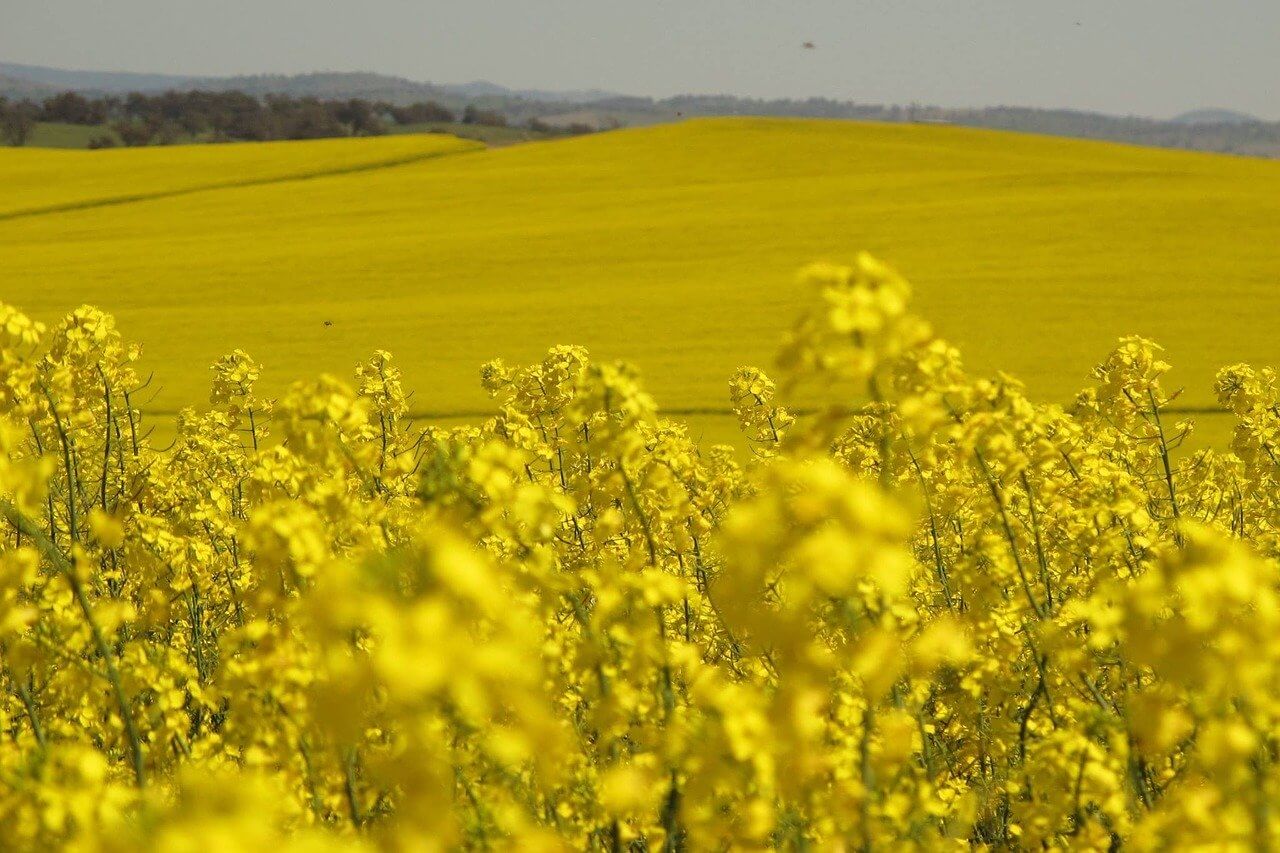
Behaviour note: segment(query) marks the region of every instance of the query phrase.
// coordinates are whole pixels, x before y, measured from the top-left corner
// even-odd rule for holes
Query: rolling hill
[[[193,78],[183,75],[68,69],[16,63],[0,62],[0,73],[8,77],[37,83],[56,91],[68,90],[125,93],[132,91],[158,91],[182,86]]]
[[[4,72],[4,68],[0,66],[0,97],[16,100],[28,99],[33,100],[40,100],[59,93],[57,88],[24,78],[10,75]]]
[[[744,362],[766,365],[803,295],[793,282],[795,268],[814,259],[846,260],[865,247],[897,265],[915,284],[919,306],[979,371],[1006,370],[1027,380],[1036,397],[1065,401],[1086,382],[1090,369],[1122,334],[1144,334],[1165,344],[1189,405],[1212,406],[1210,380],[1217,367],[1239,361],[1280,364],[1275,322],[1280,306],[1280,163],[949,127],[764,119],[713,119],[491,150],[437,136],[81,152],[0,150],[0,232],[1,298],[49,321],[84,301],[114,312],[126,336],[141,341],[161,389],[149,406],[163,412],[206,398],[210,361],[237,346],[264,362],[266,389],[325,370],[345,375],[375,347],[396,354],[420,412],[463,414],[486,408],[476,368],[493,356],[524,362],[556,343],[584,343],[600,358],[626,358],[639,364],[659,402],[676,411],[723,408],[728,374]]]
[[[157,93],[169,90],[239,91],[259,97],[270,94],[327,99],[363,98],[401,104],[432,100],[460,103],[472,100],[519,99],[557,103],[585,103],[618,95],[597,90],[550,91],[546,90],[515,90],[485,81],[457,84],[437,84],[370,72],[317,72],[294,74],[249,74],[214,77],[183,75],[63,69],[49,67],[0,62],[0,96],[41,98],[65,90],[96,94],[124,95],[130,92]]]
[[[1214,108],[1204,108],[1183,113],[1171,119],[1172,123],[1194,125],[1202,124],[1225,125],[1234,125],[1255,124],[1262,123],[1261,119],[1249,114],[1233,110]]]

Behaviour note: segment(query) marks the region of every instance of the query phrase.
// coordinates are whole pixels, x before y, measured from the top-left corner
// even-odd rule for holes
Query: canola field
[[[343,374],[375,347],[393,352],[413,389],[415,413],[466,415],[483,411],[487,400],[474,381],[479,364],[494,356],[529,362],[553,344],[571,342],[641,366],[664,405],[676,413],[725,409],[724,379],[741,363],[766,363],[785,322],[804,298],[791,270],[808,258],[846,260],[854,247],[866,247],[912,273],[921,307],[980,371],[1007,370],[1024,378],[1037,399],[1066,403],[1098,356],[1124,334],[1140,333],[1165,344],[1178,368],[1170,383],[1187,389],[1178,406],[1213,407],[1212,371],[1229,362],[1280,363],[1273,319],[1280,314],[1280,163],[947,127],[718,118],[489,151],[441,136],[72,152],[0,150],[0,297],[49,322],[83,302],[113,312],[126,335],[146,343],[143,372],[157,374],[146,405],[161,415],[205,397],[211,360],[238,346],[268,365],[261,387],[277,392],[292,378],[327,371]]]
[[[171,447],[148,442],[137,350],[103,311],[81,308],[48,328],[0,302],[0,848],[7,850],[545,851],[858,850],[1269,850],[1280,842],[1280,501],[1280,380],[1274,370],[1232,363],[1214,374],[1212,398],[1232,413],[1233,451],[1170,456],[1179,434],[1165,360],[1152,342],[1130,336],[1099,356],[1072,409],[1035,403],[1012,376],[975,374],[917,310],[905,279],[869,254],[849,265],[813,264],[798,276],[795,314],[778,318],[773,373],[743,367],[727,383],[735,420],[754,453],[701,447],[660,409],[633,368],[558,345],[531,363],[487,362],[476,382],[494,414],[478,425],[420,430],[409,422],[410,386],[386,352],[367,353],[348,380],[306,372],[279,394],[261,390],[262,364],[235,350],[213,363],[208,412],[180,417]],[[819,412],[796,419],[789,399],[818,401]]]
[[[194,193],[335,175],[407,164],[442,155],[478,149],[475,144],[444,135],[378,138],[376,145],[351,145],[350,141],[331,139],[301,142],[126,148],[95,152],[40,149],[9,149],[3,152],[5,193],[0,199],[0,221],[170,198]]]

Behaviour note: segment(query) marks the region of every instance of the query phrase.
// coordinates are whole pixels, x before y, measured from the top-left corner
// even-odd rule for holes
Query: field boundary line
[[[160,191],[115,196],[34,208],[28,208],[0,213],[0,221],[5,221],[159,200],[207,192],[311,180],[386,169],[447,157],[487,150],[483,145],[450,151],[427,152],[365,163],[237,181],[233,180]]]

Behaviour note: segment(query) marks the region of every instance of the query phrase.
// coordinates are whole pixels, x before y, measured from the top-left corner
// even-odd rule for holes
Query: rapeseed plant
[[[528,367],[489,362],[480,373],[496,413],[476,426],[415,428],[396,360],[379,350],[357,366],[354,384],[324,375],[269,399],[256,390],[263,368],[241,350],[215,361],[207,411],[183,410],[172,447],[154,446],[139,407],[138,353],[100,310],[80,308],[51,330],[0,304],[0,840],[7,849],[586,849],[1185,847],[1265,848],[1279,840],[1280,618],[1279,402],[1274,371],[1238,365],[1221,371],[1214,390],[1237,419],[1231,451],[1172,452],[1189,427],[1169,422],[1161,351],[1143,338],[1122,339],[1071,407],[1035,404],[1012,376],[976,377],[912,310],[907,281],[868,255],[850,266],[810,266],[800,276],[813,297],[782,345],[777,382],[755,367],[734,374],[728,396],[753,453],[700,447],[681,424],[664,418],[634,369],[561,346]]]

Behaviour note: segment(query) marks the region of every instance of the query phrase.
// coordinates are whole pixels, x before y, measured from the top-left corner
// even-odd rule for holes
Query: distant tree
[[[435,102],[428,101],[416,103],[403,107],[390,106],[387,111],[397,125],[407,125],[431,123],[454,123],[457,119],[456,115],[449,109]]]
[[[360,136],[380,135],[385,133],[385,128],[370,102],[360,99],[351,99],[343,103],[338,103],[333,107],[332,112],[336,121],[348,128],[351,135]]]
[[[505,116],[496,111],[482,109],[469,104],[464,111],[462,120],[464,124],[471,124],[498,127],[507,127],[507,120]]]
[[[46,99],[43,103],[41,113],[41,120],[51,122],[62,122],[87,126],[104,124],[107,117],[104,102],[99,100],[93,101],[75,92],[64,92]]]
[[[208,93],[209,101],[207,108],[209,116],[209,126],[216,133],[231,139],[260,141],[281,138],[281,124],[277,117],[256,98],[241,92],[224,92],[220,93]]]
[[[112,128],[125,146],[134,147],[146,146],[150,143],[155,132],[155,127],[146,121],[136,120],[124,120],[113,123]]]
[[[184,133],[184,129],[182,125],[176,121],[170,120],[162,120],[155,126],[153,142],[160,145],[170,145],[175,144],[181,140]]]
[[[153,113],[153,103],[150,97],[142,93],[132,92],[127,95],[123,104],[123,111],[125,116],[135,119],[145,119]]]
[[[339,137],[347,135],[346,127],[336,118],[333,110],[315,98],[300,99],[282,119],[283,137],[291,139],[310,139]]]
[[[40,110],[32,103],[26,100],[13,103],[6,103],[0,102],[0,136],[7,144],[20,147],[27,143],[35,129]]]
[[[234,109],[223,116],[219,128],[229,139],[251,141],[265,141],[282,138],[281,123],[269,113],[263,110],[248,110]]]
[[[108,134],[102,134],[92,137],[89,141],[87,147],[91,150],[103,149],[108,148],[113,148],[117,146],[116,138]]]

